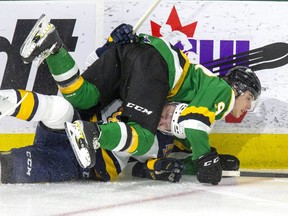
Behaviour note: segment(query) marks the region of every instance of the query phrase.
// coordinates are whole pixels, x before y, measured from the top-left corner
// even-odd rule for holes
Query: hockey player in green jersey
[[[83,168],[93,166],[96,161],[94,151],[99,147],[109,150],[127,152],[134,156],[141,156],[150,150],[153,142],[164,104],[168,101],[188,104],[178,109],[173,115],[173,121],[170,132],[181,142],[194,152],[191,159],[198,167],[197,177],[200,182],[216,184],[221,181],[221,167],[218,154],[210,150],[209,137],[211,127],[216,121],[224,117],[229,113],[237,117],[251,108],[252,102],[258,98],[261,92],[260,82],[256,75],[248,68],[242,67],[231,70],[223,79],[216,76],[201,65],[190,63],[185,55],[178,49],[162,39],[143,34],[138,37],[132,34],[132,29],[127,25],[122,25],[111,33],[112,42],[108,41],[107,50],[81,75],[74,61],[65,48],[54,26],[46,20],[45,16],[41,16],[26,39],[21,48],[20,53],[24,61],[31,62],[35,58],[45,59],[48,66],[64,97],[77,109],[89,109],[98,104],[105,106],[115,99],[121,99],[123,103],[123,110],[120,122],[99,125],[83,121],[78,121],[66,124],[66,130],[79,163]],[[133,42],[123,45],[127,40]]]

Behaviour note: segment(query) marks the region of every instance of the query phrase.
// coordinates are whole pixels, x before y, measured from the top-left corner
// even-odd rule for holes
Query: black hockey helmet
[[[261,92],[261,84],[259,79],[255,73],[250,68],[243,66],[237,66],[232,68],[231,68],[224,77],[224,78],[231,87],[237,92],[238,96],[242,94],[246,91],[250,91],[253,95],[255,100],[260,96]]]

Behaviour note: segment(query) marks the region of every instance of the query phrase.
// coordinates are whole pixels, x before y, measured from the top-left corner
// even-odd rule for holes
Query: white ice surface
[[[222,179],[218,186],[206,185],[198,183],[195,176],[184,176],[180,183],[172,183],[148,180],[131,177],[126,171],[117,181],[113,182],[104,183],[85,181],[77,182],[55,183],[31,184],[0,184],[0,216],[71,216],[77,215],[81,216],[85,215],[114,216],[120,215],[129,216],[151,215],[156,216],[210,216],[223,216],[227,215],[232,216],[266,216],[282,216],[287,215],[288,209],[288,179],[284,179],[251,177],[231,177]]]

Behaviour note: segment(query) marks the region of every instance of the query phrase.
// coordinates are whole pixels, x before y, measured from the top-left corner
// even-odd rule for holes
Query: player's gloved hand
[[[117,44],[126,44],[136,42],[137,38],[136,34],[133,34],[133,28],[131,25],[123,23],[117,27],[111,32],[110,36],[113,40],[111,41]]]
[[[148,178],[154,180],[159,180],[173,182],[177,182],[181,179],[184,168],[184,164],[180,160],[172,158],[162,158],[158,159],[150,159],[146,161],[148,162],[143,163],[137,162],[134,166],[132,170],[132,176],[144,178]]]
[[[201,183],[211,183],[212,185],[216,185],[221,181],[222,175],[222,169],[220,161],[220,158],[217,152],[213,150],[211,152],[202,156],[198,159],[194,161],[198,168],[197,177],[198,181]]]
[[[111,45],[120,44],[127,44],[136,42],[138,38],[136,34],[133,34],[133,28],[131,25],[123,23],[116,27],[111,33],[106,43],[101,47],[96,50],[96,53],[99,58]]]
[[[222,168],[222,170],[232,171],[236,171],[239,170],[240,164],[240,162],[238,158],[232,155],[224,154],[219,154],[221,166]]]
[[[222,168],[222,170],[231,171],[235,171],[239,170],[240,164],[240,163],[239,159],[235,156],[227,154],[219,154],[221,166]],[[212,147],[211,148],[211,152],[214,151],[218,152],[217,151],[216,148]]]

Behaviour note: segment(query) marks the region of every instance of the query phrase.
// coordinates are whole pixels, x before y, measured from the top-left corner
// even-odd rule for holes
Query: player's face
[[[235,104],[231,112],[231,113],[235,118],[239,118],[242,114],[250,110],[251,110],[252,106],[252,102],[254,101],[254,97],[250,91],[247,91],[242,94],[243,95],[238,96],[235,102]]]
[[[166,131],[171,131],[171,123],[173,114],[176,107],[176,105],[174,104],[166,104],[163,109],[162,112],[160,121],[158,125],[158,129],[165,132]]]

